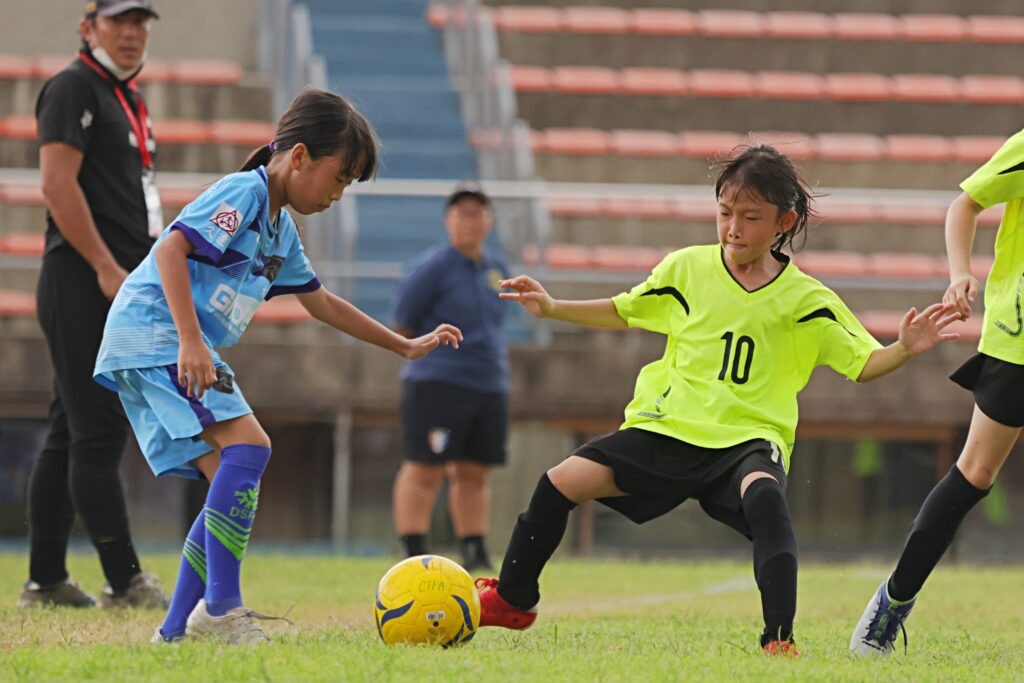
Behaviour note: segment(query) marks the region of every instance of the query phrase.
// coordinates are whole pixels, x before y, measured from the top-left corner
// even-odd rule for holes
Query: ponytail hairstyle
[[[278,122],[273,141],[252,151],[241,168],[242,172],[267,165],[274,155],[288,151],[297,144],[304,143],[313,160],[326,156],[341,156],[343,163],[339,175],[365,181],[375,176],[378,163],[378,140],[371,124],[353,105],[340,95],[324,90],[310,88],[299,94]]]
[[[796,213],[796,219],[792,227],[776,239],[771,250],[777,252],[787,247],[793,252],[799,251],[805,245],[808,222],[818,216],[811,206],[813,200],[821,195],[815,194],[801,177],[788,157],[769,145],[764,143],[735,148],[729,158],[717,161],[712,165],[718,172],[715,184],[715,195],[718,200],[729,188],[736,191],[755,193],[778,209],[777,217],[793,209]],[[801,236],[800,245],[795,245],[794,238]]]

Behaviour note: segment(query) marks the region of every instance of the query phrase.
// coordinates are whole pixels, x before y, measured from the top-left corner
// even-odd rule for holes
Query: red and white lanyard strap
[[[143,99],[137,96],[137,91],[134,79],[127,81],[126,86],[136,97],[138,112],[138,117],[128,102],[123,90],[108,72],[83,50],[79,55],[83,62],[110,84],[124,111],[136,139],[142,164],[145,169],[153,169],[153,160],[149,148],[149,136],[147,124],[148,118],[148,112]]]

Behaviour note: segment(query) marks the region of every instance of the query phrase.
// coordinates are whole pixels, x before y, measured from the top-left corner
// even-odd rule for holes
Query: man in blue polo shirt
[[[411,265],[399,288],[394,317],[394,329],[410,339],[445,322],[458,326],[465,336],[457,352],[444,346],[425,358],[407,363],[402,372],[403,388],[401,409],[405,458],[394,484],[393,501],[396,529],[408,557],[427,553],[426,538],[434,502],[446,475],[449,480],[449,505],[454,529],[462,547],[464,566],[469,571],[491,568],[483,540],[488,528],[490,492],[488,477],[492,466],[504,464],[507,426],[508,352],[501,330],[507,307],[498,297],[498,280],[509,277],[507,266],[483,246],[493,224],[493,208],[487,195],[475,184],[460,184],[447,199],[445,221],[450,242],[421,254]]]

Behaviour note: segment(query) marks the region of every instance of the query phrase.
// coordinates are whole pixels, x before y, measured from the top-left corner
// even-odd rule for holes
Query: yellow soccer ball
[[[479,597],[471,577],[459,564],[447,558],[435,555],[421,555],[404,560],[391,568],[383,577],[378,586],[374,607],[374,618],[379,635],[385,643],[438,644],[448,648],[473,639],[479,624],[480,610]]]

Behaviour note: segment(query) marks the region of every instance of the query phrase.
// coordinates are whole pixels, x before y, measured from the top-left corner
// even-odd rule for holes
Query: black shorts
[[[508,400],[505,394],[480,392],[439,381],[403,382],[401,408],[404,447],[406,459],[423,464],[440,465],[452,460],[467,461],[493,466],[505,464],[508,411]]]
[[[1024,400],[1021,396],[1021,388],[1024,384],[1024,366],[1004,361],[984,354],[979,353],[969,359],[958,369],[950,375],[950,379],[972,392],[978,408],[987,416],[997,422],[1010,427],[1024,427]]]
[[[612,468],[616,485],[626,496],[598,499],[601,503],[621,513],[634,522],[640,524],[670,512],[689,498],[696,499],[709,516],[733,528],[748,538],[753,536],[742,510],[740,483],[747,474],[762,471],[773,475],[785,489],[787,478],[777,447],[763,439],[752,440],[727,448],[703,448],[664,435],[633,428],[629,428],[593,439],[578,449],[574,454]]]

